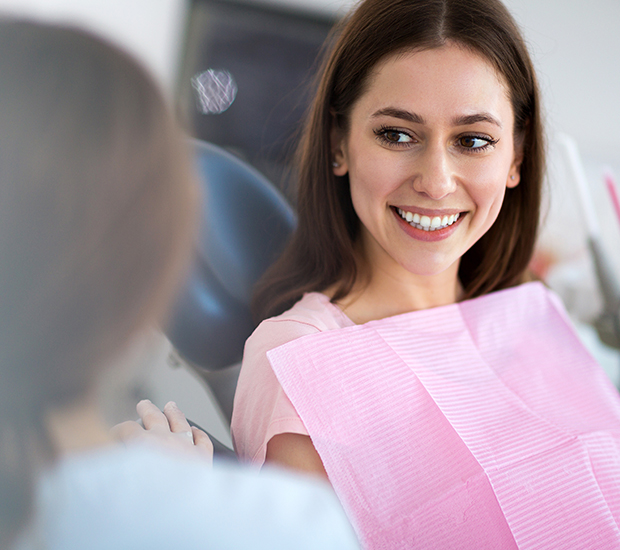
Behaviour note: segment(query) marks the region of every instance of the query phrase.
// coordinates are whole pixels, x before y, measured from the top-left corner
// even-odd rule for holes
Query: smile
[[[458,220],[460,213],[449,215],[431,217],[410,212],[397,208],[396,210],[402,219],[409,223],[412,226],[425,231],[434,231],[443,229],[451,225]]]

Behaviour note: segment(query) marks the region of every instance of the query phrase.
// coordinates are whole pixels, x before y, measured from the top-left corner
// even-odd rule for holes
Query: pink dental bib
[[[333,485],[366,549],[458,548],[585,549],[620,548],[620,398],[609,380],[578,340],[562,309],[542,284],[532,283],[465,302],[304,337],[268,352],[269,362],[307,429]]]

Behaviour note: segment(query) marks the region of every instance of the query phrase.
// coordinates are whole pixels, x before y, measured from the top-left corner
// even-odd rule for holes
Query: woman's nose
[[[434,200],[440,200],[454,192],[456,189],[456,180],[451,166],[449,154],[442,146],[430,146],[416,159],[415,176],[413,182],[413,186],[414,190],[429,197]]]

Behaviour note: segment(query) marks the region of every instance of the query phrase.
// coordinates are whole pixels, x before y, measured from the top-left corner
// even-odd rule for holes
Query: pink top
[[[246,342],[242,367],[235,395],[231,427],[233,443],[240,458],[260,468],[265,460],[267,443],[274,436],[283,433],[293,433],[307,435],[309,434],[292,404],[284,392],[271,367],[266,354],[270,350],[300,337],[355,325],[337,306],[332,304],[326,295],[319,293],[308,293],[288,311],[276,317],[263,321]]]

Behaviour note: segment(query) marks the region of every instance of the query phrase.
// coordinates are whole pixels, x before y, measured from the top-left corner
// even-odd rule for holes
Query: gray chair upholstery
[[[190,365],[207,383],[216,398],[224,416],[230,421],[233,398],[245,341],[255,328],[250,311],[250,301],[255,283],[281,252],[296,223],[296,219],[292,209],[282,195],[258,171],[220,147],[202,141],[192,141],[204,196],[199,237],[192,269],[174,309],[167,335],[180,357]]]

